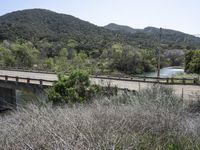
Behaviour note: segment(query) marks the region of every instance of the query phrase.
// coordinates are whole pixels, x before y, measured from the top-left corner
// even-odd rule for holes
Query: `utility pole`
[[[162,32],[162,28],[160,28],[159,35],[159,43],[157,55],[157,76],[159,79],[160,75],[160,58],[161,44]]]

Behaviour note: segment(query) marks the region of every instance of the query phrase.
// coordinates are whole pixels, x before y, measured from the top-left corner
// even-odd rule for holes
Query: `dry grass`
[[[153,87],[138,94],[123,94],[109,98],[99,98],[89,104],[78,104],[71,107],[66,106],[53,108],[49,105],[45,107],[39,107],[35,105],[30,105],[17,111],[0,118],[0,149],[76,149],[148,149],[152,150],[157,149],[196,149],[200,148],[198,140],[198,136],[200,135],[200,117],[198,113],[189,113],[181,101],[173,95],[173,91],[170,89],[165,89],[161,87]]]

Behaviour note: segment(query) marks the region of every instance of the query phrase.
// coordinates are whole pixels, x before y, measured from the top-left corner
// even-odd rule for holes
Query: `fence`
[[[10,81],[18,83],[34,84],[37,84],[42,86],[43,85],[51,85],[56,81],[51,80],[39,79],[28,78],[22,77],[17,77],[4,75],[0,75],[0,80],[2,80],[6,82],[6,81]]]
[[[191,85],[200,85],[200,81],[196,78],[192,79],[188,78],[168,78],[152,77],[140,76],[124,77],[119,77],[103,76],[93,75],[90,77],[95,78],[111,80],[129,81],[132,82],[130,81],[137,82],[146,82],[153,83],[170,84],[174,84]]]
[[[200,83],[199,79],[195,78],[194,79],[184,78],[164,78],[141,76],[123,77],[116,77],[106,76],[92,75],[89,77],[94,78],[105,79],[110,80],[114,80],[138,82],[156,83],[167,84],[174,84],[191,85],[200,85]],[[31,78],[17,77],[4,75],[0,75],[0,80],[20,82],[27,83],[34,83],[42,85],[47,83],[54,84],[52,83],[56,81],[41,79],[35,79]],[[1,68],[3,66],[0,66],[1,69],[4,70],[16,71],[31,72],[38,73],[42,73],[47,74],[45,73],[52,74],[57,74],[54,72],[45,71],[35,70],[27,70],[16,68]]]

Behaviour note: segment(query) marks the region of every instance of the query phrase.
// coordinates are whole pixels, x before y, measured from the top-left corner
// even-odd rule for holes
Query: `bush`
[[[0,131],[0,149],[84,149],[90,149],[94,150],[105,149],[122,150],[120,149],[133,150],[198,150],[200,147],[200,131],[200,117],[199,113],[191,114],[186,111],[183,106],[175,103],[170,103],[176,100],[171,89],[169,89],[154,86],[137,94],[129,94],[129,93],[108,98],[100,98],[89,104],[76,105],[76,107],[70,107],[66,106],[63,108],[58,107],[54,108],[50,106],[39,108],[34,105],[29,105],[28,109],[22,109],[8,115],[0,118],[0,122],[1,126]],[[179,109],[170,109],[174,105],[179,106]]]
[[[71,73],[70,74],[69,76],[59,75],[59,79],[57,83],[54,84],[52,88],[48,89],[47,93],[48,97],[49,100],[55,102],[53,103],[58,103],[62,102],[69,103],[84,102],[89,99],[90,99],[90,94],[96,92],[98,86],[91,86],[90,83],[89,79],[89,75],[86,71],[80,70],[76,70]]]
[[[192,73],[200,73],[200,50],[193,50],[189,51],[186,53],[185,60],[185,71]]]

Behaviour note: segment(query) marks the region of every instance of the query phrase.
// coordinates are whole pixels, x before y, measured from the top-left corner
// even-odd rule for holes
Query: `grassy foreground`
[[[174,90],[156,86],[136,94],[130,93],[123,93],[116,96],[109,97],[98,97],[90,103],[84,104],[77,104],[73,106],[53,107],[49,105],[45,107],[39,107],[33,104],[7,115],[1,116],[0,122],[1,126],[0,131],[0,149],[83,149],[114,149],[118,150],[122,149],[149,150],[185,150],[196,150],[200,149],[200,116],[198,112],[198,103],[189,106],[185,106],[180,99],[173,95],[173,91]]]

